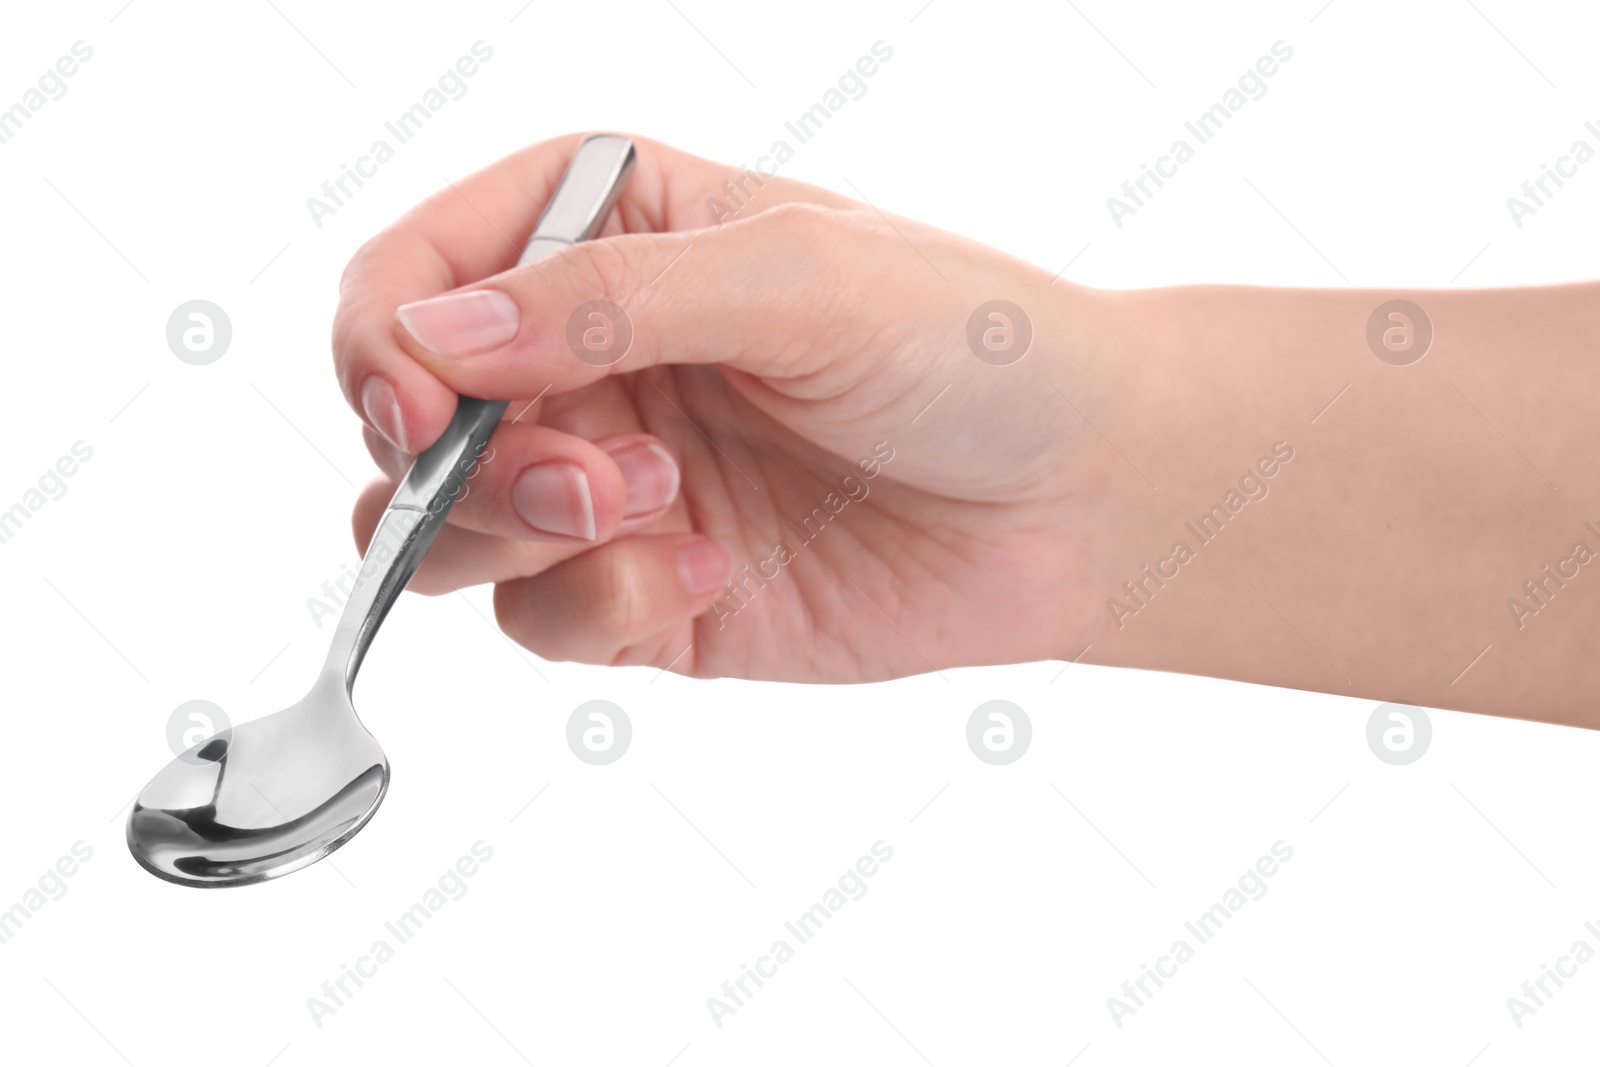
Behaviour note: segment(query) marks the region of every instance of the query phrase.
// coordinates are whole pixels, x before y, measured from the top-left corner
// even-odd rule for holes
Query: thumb
[[[759,377],[773,379],[817,374],[842,348],[816,340],[862,334],[850,320],[867,315],[870,302],[844,299],[864,257],[851,253],[854,213],[807,203],[788,203],[720,227],[667,233],[615,236],[573,245],[552,256],[443,295],[403,305],[396,311],[396,337],[411,355],[459,393],[480,398],[509,400],[569,391],[606,376],[669,363],[723,363]]]

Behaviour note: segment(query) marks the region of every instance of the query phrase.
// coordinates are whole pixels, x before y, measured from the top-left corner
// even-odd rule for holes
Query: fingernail
[[[396,312],[399,322],[420,343],[436,353],[447,356],[470,356],[493,350],[509,342],[518,333],[519,313],[516,303],[506,294],[497,290],[475,290],[462,293],[454,293],[401,305]]]
[[[686,591],[695,596],[707,594],[721,587],[728,579],[731,569],[731,554],[715,541],[701,540],[682,547],[676,552],[676,560],[680,578]]]
[[[634,440],[608,452],[622,473],[626,488],[625,519],[649,514],[664,507],[675,499],[680,483],[679,467],[670,453],[660,445],[647,441]]]
[[[592,541],[596,540],[596,524],[589,482],[583,470],[575,464],[563,460],[531,465],[519,475],[513,485],[511,496],[513,506],[518,515],[533,528],[542,532]]]
[[[395,390],[389,381],[377,375],[370,375],[364,381],[360,390],[360,400],[367,422],[391,444],[406,453],[410,453],[403,416]]]

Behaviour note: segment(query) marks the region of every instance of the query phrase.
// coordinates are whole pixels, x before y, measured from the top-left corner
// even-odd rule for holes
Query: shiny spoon
[[[127,827],[127,843],[137,862],[160,879],[196,887],[240,886],[268,880],[312,864],[342,846],[371,819],[387,791],[391,773],[383,750],[356,715],[351,694],[359,668],[384,618],[412,577],[472,474],[508,404],[461,397],[450,425],[440,439],[417,458],[380,521],[338,625],[324,667],[309,693],[289,709],[222,731],[181,754],[156,775],[134,801]],[[524,265],[598,233],[622,189],[635,158],[628,138],[601,134],[581,143],[518,262]]]

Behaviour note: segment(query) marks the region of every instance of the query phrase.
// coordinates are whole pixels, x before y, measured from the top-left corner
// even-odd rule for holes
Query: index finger
[[[457,394],[403,351],[394,338],[394,311],[401,304],[432,296],[513,267],[583,135],[573,134],[535,144],[441,190],[363,245],[343,273],[333,332],[335,368],[345,398],[373,429],[406,452],[416,453],[441,435],[455,409]],[[642,138],[633,138],[639,152],[632,176],[602,232],[602,236],[698,227],[715,220],[706,211],[706,198],[739,171]]]

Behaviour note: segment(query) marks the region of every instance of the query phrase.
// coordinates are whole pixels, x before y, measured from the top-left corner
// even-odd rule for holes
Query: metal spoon
[[[134,802],[126,831],[131,854],[150,874],[175,883],[200,887],[240,886],[268,880],[314,863],[347,842],[370,820],[387,791],[391,771],[381,747],[356,716],[351,697],[354,680],[374,636],[436,537],[455,500],[461,495],[508,404],[463,397],[445,434],[417,458],[380,521],[336,630],[327,662],[308,695],[289,709],[224,730],[179,756],[149,783]],[[581,143],[518,263],[526,264],[598,233],[622,189],[635,158],[632,143],[627,138],[601,134]]]

